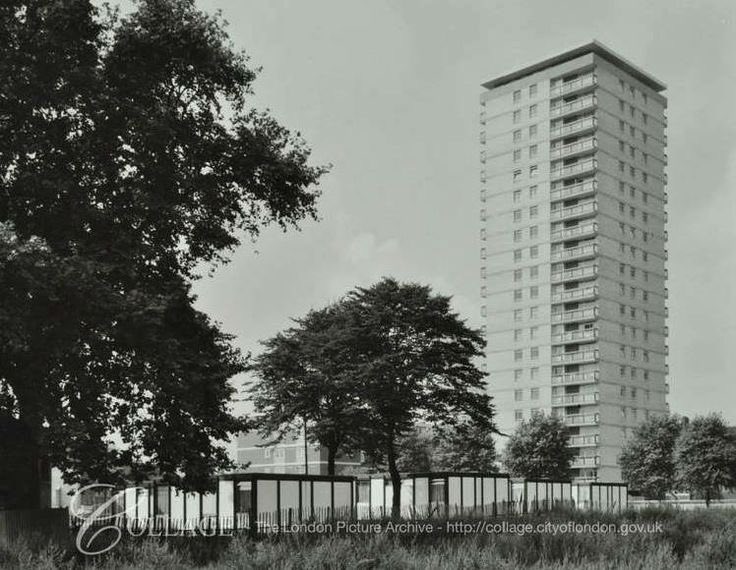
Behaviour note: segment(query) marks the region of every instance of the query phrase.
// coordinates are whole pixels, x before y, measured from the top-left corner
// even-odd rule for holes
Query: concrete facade
[[[667,413],[666,242],[666,100],[661,94],[665,86],[597,42],[592,43],[486,83],[480,99],[481,309],[488,346],[486,364],[501,431],[509,432],[536,412],[562,416],[570,428],[570,444],[579,453],[573,467],[577,481],[621,480],[617,458],[623,443],[636,425],[651,415]]]

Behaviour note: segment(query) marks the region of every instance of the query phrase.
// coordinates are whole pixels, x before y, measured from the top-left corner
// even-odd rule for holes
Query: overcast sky
[[[478,97],[484,80],[596,39],[667,84],[668,110],[670,373],[672,411],[688,415],[717,411],[736,424],[736,379],[727,356],[736,352],[736,111],[736,2],[667,0],[600,2],[590,1],[358,0],[199,0],[203,10],[222,9],[233,41],[264,69],[255,84],[254,106],[267,107],[287,127],[300,131],[312,147],[315,162],[335,165],[322,184],[321,221],[305,223],[301,232],[266,231],[255,245],[245,244],[213,278],[198,285],[199,305],[236,336],[243,350],[258,350],[258,341],[289,325],[289,320],[338,297],[354,286],[369,284],[387,275],[432,285],[436,291],[453,296],[456,309],[477,327],[479,306]]]

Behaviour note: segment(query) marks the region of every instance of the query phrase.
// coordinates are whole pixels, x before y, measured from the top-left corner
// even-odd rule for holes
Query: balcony
[[[551,234],[551,241],[563,241],[568,239],[577,238],[591,237],[597,234],[598,227],[596,221],[587,221],[582,224],[554,231]]]
[[[556,406],[575,405],[593,404],[597,403],[599,398],[598,393],[590,393],[586,394],[568,394],[552,397],[552,405]]]
[[[572,373],[552,376],[552,385],[580,385],[597,383],[599,379],[599,374],[596,370],[592,372],[578,373]]]
[[[594,456],[590,457],[575,457],[572,462],[571,465],[572,468],[577,468],[594,467],[599,465],[600,461],[599,456]]]
[[[599,414],[595,413],[596,414],[574,414],[562,416],[563,421],[567,425],[575,426],[588,425],[597,425],[599,422]]]
[[[550,89],[550,97],[555,97],[568,94],[593,86],[597,85],[597,77],[593,74],[588,74],[555,86]]]
[[[593,308],[579,309],[551,314],[551,319],[552,323],[559,323],[580,322],[591,321],[597,319],[598,315],[597,307],[591,307]]]
[[[566,103],[559,104],[550,108],[550,117],[561,117],[566,115],[572,113],[594,108],[596,106],[597,102],[595,95],[588,95]]]
[[[550,150],[550,159],[560,159],[574,156],[595,150],[597,147],[597,142],[595,138],[591,137],[580,141],[578,141],[565,145],[554,147]]]
[[[564,208],[559,208],[550,212],[550,219],[553,221],[561,221],[594,215],[597,211],[597,202],[587,202],[589,203],[580,204]]]
[[[560,249],[551,253],[551,261],[556,262],[587,259],[594,257],[597,253],[597,245],[593,242],[592,244]]]
[[[551,190],[550,195],[551,201],[554,201],[581,197],[591,195],[595,193],[597,186],[595,179],[591,179],[576,184]]]
[[[579,342],[592,342],[598,340],[598,333],[597,329],[583,329],[585,330],[568,331],[563,333],[552,335],[552,344],[561,344]]]
[[[599,358],[599,353],[597,349],[592,350],[587,350],[564,353],[556,354],[552,355],[552,362],[554,365],[567,364],[579,364],[597,362]]]
[[[665,393],[668,394],[670,393],[670,387],[669,383],[666,382],[665,385]]]
[[[592,279],[597,277],[598,273],[598,265],[590,265],[592,266],[579,267],[560,271],[552,273],[551,278],[552,283],[559,283],[574,280]]]
[[[565,124],[553,127],[550,131],[550,138],[552,139],[569,136],[577,134],[582,134],[593,130],[597,127],[597,122],[595,116],[590,116]]]
[[[486,124],[486,113],[485,111],[481,111],[479,117],[481,126]]]
[[[568,439],[568,445],[571,447],[582,447],[597,446],[599,442],[599,435],[595,434],[591,435],[586,435],[570,436]]]
[[[573,176],[581,175],[593,172],[597,166],[597,161],[594,159],[589,159],[566,166],[558,167],[551,170],[550,175],[551,179],[558,179]]]
[[[567,290],[551,294],[551,299],[553,303],[588,300],[595,299],[598,295],[598,289],[597,286],[587,287]]]

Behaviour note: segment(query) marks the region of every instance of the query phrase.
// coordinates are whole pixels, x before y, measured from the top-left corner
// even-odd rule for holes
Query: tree
[[[682,420],[672,416],[660,416],[650,418],[637,427],[632,438],[624,445],[619,460],[622,470],[622,478],[628,482],[631,488],[650,498],[663,499],[669,491],[673,490],[675,483],[675,466],[674,455],[675,445],[681,431],[683,424]]]
[[[434,469],[441,471],[461,471],[494,472],[498,471],[497,463],[498,459],[492,432],[473,424],[461,425],[439,434],[433,462]]]
[[[485,431],[495,431],[491,398],[485,392],[485,373],[478,369],[473,360],[483,355],[484,341],[479,331],[470,329],[450,308],[450,298],[432,293],[429,287],[417,284],[401,284],[391,278],[385,278],[371,287],[354,289],[345,298],[345,308],[351,319],[351,329],[355,339],[355,363],[351,366],[355,388],[364,409],[366,421],[359,435],[364,450],[376,460],[386,463],[394,489],[392,511],[396,517],[400,510],[399,442],[420,422],[432,425],[456,426],[469,420]]]
[[[540,478],[563,480],[570,479],[570,466],[575,453],[568,446],[568,429],[559,417],[536,414],[531,419],[522,422],[510,437],[505,451],[504,460],[505,466],[512,475],[531,479]]]
[[[201,13],[192,0],[139,0],[136,11],[124,19],[101,16],[89,0],[9,0],[0,9],[0,217],[5,229],[1,237],[0,316],[0,416],[18,423],[20,431],[27,434],[37,463],[42,452],[63,470],[66,481],[114,480],[124,471],[138,477],[154,475],[180,487],[204,490],[215,470],[229,463],[220,442],[246,426],[228,410],[232,377],[244,369],[244,361],[217,324],[195,309],[191,285],[201,269],[225,262],[244,234],[254,239],[264,225],[275,223],[286,229],[316,214],[317,182],[326,169],[308,165],[309,148],[266,114],[247,108],[256,73],[230,45],[221,20]],[[33,508],[38,505],[38,493],[27,493],[13,506]]]
[[[307,421],[307,440],[324,445],[328,453],[328,474],[335,474],[335,461],[339,452],[351,453],[356,451],[357,434],[363,413],[353,383],[351,364],[352,360],[352,340],[349,336],[348,322],[341,305],[337,303],[323,309],[311,311],[303,318],[295,321],[295,326],[263,342],[265,351],[254,359],[250,369],[258,379],[250,388],[251,399],[258,414],[253,423],[263,436],[274,436],[277,441],[300,430]]]
[[[428,472],[434,470],[434,462],[436,450],[436,444],[430,429],[422,427],[417,427],[399,439],[397,443],[397,466],[400,472]]]
[[[722,489],[729,489],[736,486],[736,435],[733,429],[728,427],[719,415],[711,414],[707,416],[696,417],[685,426],[676,444],[675,451],[676,477],[678,483],[684,489],[697,493],[703,497],[708,508],[712,499],[718,497]]]

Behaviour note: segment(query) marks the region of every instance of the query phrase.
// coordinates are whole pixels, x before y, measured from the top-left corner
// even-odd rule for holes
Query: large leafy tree
[[[461,424],[450,430],[444,430],[439,433],[433,461],[434,469],[441,471],[461,471],[494,472],[498,471],[498,456],[492,431],[472,423]]]
[[[736,487],[736,432],[724,422],[723,418],[715,414],[696,417],[684,427],[675,448],[676,479],[679,486],[704,498],[708,507],[712,499],[719,497],[722,490]]]
[[[335,474],[335,461],[339,453],[348,454],[356,451],[359,431],[365,415],[356,392],[352,370],[354,339],[342,305],[337,303],[323,309],[311,311],[303,318],[295,320],[295,325],[263,342],[264,351],[255,358],[250,369],[258,377],[250,389],[250,398],[257,412],[253,424],[263,436],[278,441],[301,430],[306,425],[307,441],[323,445],[328,453],[328,474]]]
[[[542,478],[565,480],[570,478],[570,466],[575,453],[568,445],[568,431],[566,426],[560,418],[541,414],[534,414],[529,420],[523,421],[511,435],[505,449],[503,461],[507,469],[512,475],[531,479]]]
[[[387,465],[394,491],[392,510],[395,515],[399,513],[401,477],[399,466],[399,442],[420,423],[450,427],[470,421],[485,431],[495,431],[491,398],[486,393],[485,374],[476,366],[475,359],[483,355],[485,342],[479,331],[470,329],[450,308],[450,297],[434,294],[429,287],[412,283],[402,284],[391,278],[386,278],[371,287],[354,289],[345,298],[345,309],[349,314],[356,343],[353,376],[359,398],[365,409],[367,421],[360,433],[363,449],[376,460]]]
[[[675,485],[675,462],[674,457],[675,445],[683,426],[683,420],[673,416],[660,416],[650,418],[638,426],[634,432],[633,437],[624,445],[619,460],[622,470],[622,476],[632,489],[637,491],[650,498],[663,499],[667,492],[672,491]]]
[[[219,326],[195,308],[191,285],[201,269],[223,263],[244,234],[255,237],[263,226],[273,222],[286,228],[315,213],[316,184],[325,169],[308,165],[309,151],[301,140],[264,113],[249,109],[247,102],[256,73],[230,44],[221,21],[198,10],[192,0],[140,0],[134,13],[123,19],[101,16],[89,0],[9,0],[0,7],[0,221],[0,299],[0,415],[27,436],[31,467],[46,453],[69,481],[112,480],[122,472],[138,477],[154,474],[186,488],[205,488],[213,471],[228,463],[220,442],[245,424],[229,412],[230,379],[244,368],[243,361]],[[16,499],[16,506],[36,506],[38,470],[28,469],[29,491]]]

